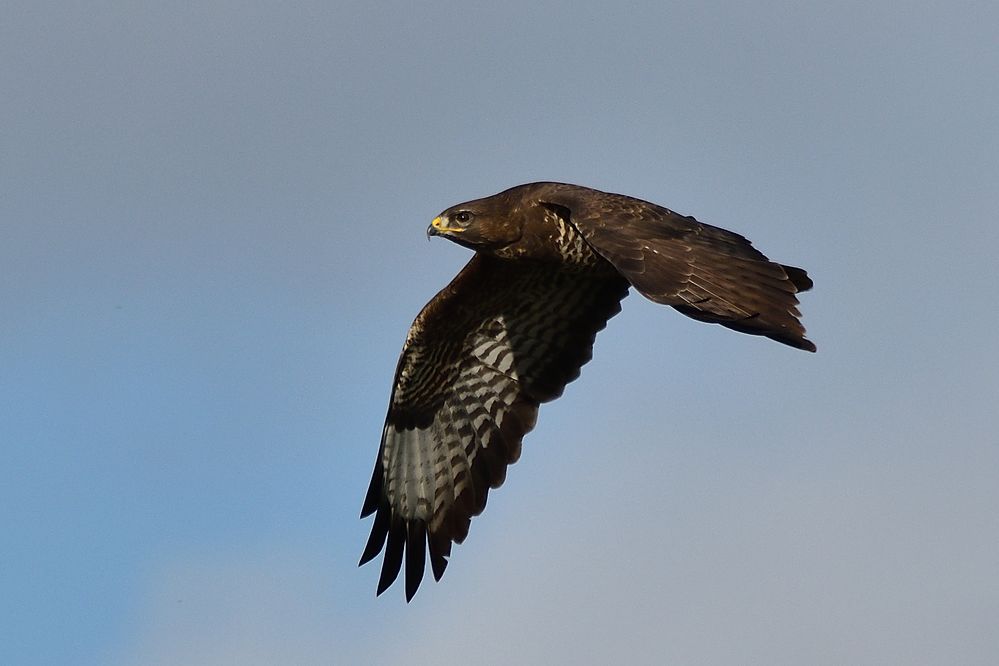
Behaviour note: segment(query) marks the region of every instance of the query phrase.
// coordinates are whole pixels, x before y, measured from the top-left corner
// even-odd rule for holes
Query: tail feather
[[[805,271],[799,268],[768,262],[740,260],[722,255],[701,255],[692,266],[692,274],[687,286],[680,293],[685,303],[669,303],[682,314],[701,321],[718,324],[742,333],[760,335],[796,348],[812,352],[816,351],[815,345],[805,337],[805,329],[799,319],[798,300],[794,294],[811,288],[813,284]]]

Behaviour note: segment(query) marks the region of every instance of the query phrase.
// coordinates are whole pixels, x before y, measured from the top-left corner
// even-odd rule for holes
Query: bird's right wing
[[[557,398],[590,358],[595,335],[620,308],[620,300],[627,294],[628,282],[613,273],[597,274],[560,272],[557,266],[522,261],[510,262],[477,254],[450,284],[428,303],[412,324],[399,362],[379,453],[361,516],[376,515],[361,565],[385,551],[378,589],[379,595],[397,578],[405,554],[407,599],[411,599],[422,579],[428,547],[435,580],[441,578],[453,543],[460,543],[467,534],[471,518],[484,510],[488,490],[503,483],[507,466],[519,458],[522,437],[533,428],[539,403]]]
[[[703,223],[647,201],[566,184],[551,183],[538,195],[542,202],[569,219],[592,248],[612,264],[643,295],[656,302],[672,306],[683,314],[699,320],[719,324],[741,332],[764,336],[804,350],[815,351],[815,345],[804,337],[796,294],[812,288],[812,281],[802,269],[773,262],[741,235]]]

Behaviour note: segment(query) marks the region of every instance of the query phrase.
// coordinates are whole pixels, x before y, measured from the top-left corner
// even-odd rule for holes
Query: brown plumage
[[[385,550],[378,595],[394,581],[406,559],[406,598],[411,600],[423,577],[427,551],[435,579],[442,577],[452,545],[464,541],[472,517],[484,510],[488,490],[503,484],[507,466],[519,459],[522,437],[534,427],[539,404],[557,398],[590,358],[595,335],[620,308],[620,301],[632,286],[654,302],[670,305],[690,317],[769,338],[800,349],[815,351],[800,322],[796,294],[813,286],[804,270],[771,262],[743,237],[638,199],[562,183],[532,183],[447,209],[432,222],[427,234],[443,236],[477,252],[463,270],[423,308],[410,329],[398,366],[378,457],[361,516],[376,515],[361,565]]]

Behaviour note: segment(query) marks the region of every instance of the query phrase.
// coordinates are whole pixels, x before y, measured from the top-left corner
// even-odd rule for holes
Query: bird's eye
[[[471,214],[467,211],[461,211],[454,214],[452,218],[455,222],[462,223],[467,223],[471,218]]]

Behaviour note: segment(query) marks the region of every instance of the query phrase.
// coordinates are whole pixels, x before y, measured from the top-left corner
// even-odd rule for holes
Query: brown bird
[[[796,294],[812,288],[812,281],[802,269],[772,262],[744,237],[646,201],[569,184],[542,182],[518,186],[493,196],[453,206],[432,220],[427,235],[442,236],[477,252],[459,274],[423,308],[410,328],[398,365],[377,461],[360,517],[376,514],[360,565],[386,550],[376,593],[380,594],[396,580],[405,554],[407,602],[413,597],[422,579],[428,550],[435,580],[443,575],[453,543],[461,543],[467,535],[471,518],[484,511],[488,490],[502,485],[507,466],[519,459],[522,437],[534,427],[539,404],[557,398],[590,358],[595,336],[620,309],[620,301],[632,286],[652,301],[671,306],[690,317],[815,352],[816,346],[804,337]]]

